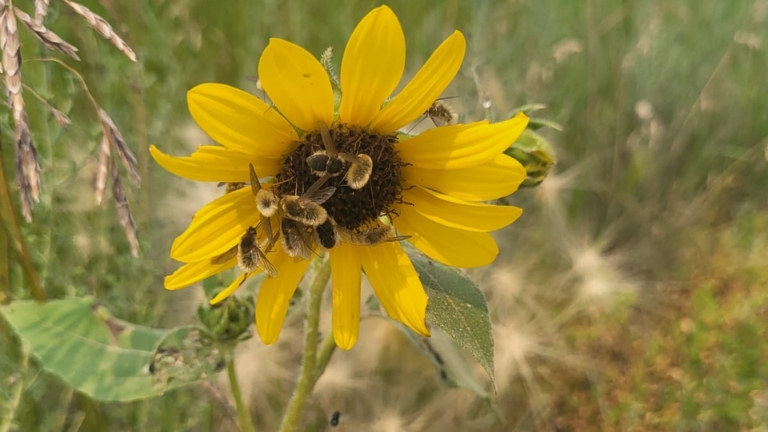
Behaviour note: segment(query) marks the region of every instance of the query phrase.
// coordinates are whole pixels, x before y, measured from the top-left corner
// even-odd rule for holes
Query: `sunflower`
[[[502,152],[524,131],[528,120],[523,114],[493,125],[485,121],[436,127],[413,137],[396,131],[424,116],[458,72],[465,53],[465,38],[457,30],[442,43],[408,84],[390,99],[402,76],[405,63],[405,39],[397,18],[388,6],[378,7],[365,16],[354,30],[346,46],[340,68],[341,99],[336,106],[331,78],[319,61],[302,47],[281,39],[270,39],[258,63],[259,80],[272,105],[233,87],[213,83],[201,84],[188,92],[188,106],[193,119],[218,145],[201,145],[190,157],[172,157],[151,146],[151,155],[163,168],[179,176],[196,181],[229,183],[228,191],[196,212],[188,228],[174,242],[169,256],[185,264],[165,279],[164,286],[173,291],[244,263],[233,252],[251,232],[250,242],[274,272],[263,281],[256,299],[256,328],[265,345],[277,341],[291,299],[313,256],[323,249],[329,252],[332,276],[333,332],[337,346],[350,350],[358,339],[362,269],[386,313],[422,335],[430,335],[425,320],[428,297],[400,241],[408,241],[428,257],[450,266],[468,268],[486,265],[494,261],[499,249],[489,233],[513,222],[523,213],[520,208],[482,203],[512,194],[527,175],[522,165]],[[245,280],[259,273],[259,268],[245,270],[210,302],[217,303],[232,294]],[[254,200],[256,190],[263,190],[267,201]],[[261,183],[251,178],[271,179]]]

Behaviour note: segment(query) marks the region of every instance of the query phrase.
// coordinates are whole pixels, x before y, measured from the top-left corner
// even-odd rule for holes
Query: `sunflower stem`
[[[307,304],[307,315],[305,325],[305,343],[302,366],[296,387],[288,403],[279,432],[295,432],[298,428],[307,400],[312,391],[319,376],[317,368],[320,312],[322,303],[322,296],[331,274],[330,261],[322,258],[318,263],[318,267],[309,290],[309,296]],[[328,359],[322,359],[327,363]]]
[[[229,358],[227,361],[227,372],[232,394],[234,398],[239,419],[240,432],[255,432],[248,410],[243,400],[236,372],[235,362],[233,353],[230,353]]]
[[[317,360],[315,376],[314,380],[316,384],[316,382],[324,372],[336,348],[336,344],[332,332],[326,335],[321,344],[319,351],[317,355]]]

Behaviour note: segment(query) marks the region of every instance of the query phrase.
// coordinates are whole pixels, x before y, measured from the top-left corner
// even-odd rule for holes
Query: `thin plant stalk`
[[[332,332],[329,332],[325,337],[321,343],[317,356],[315,377],[314,380],[316,382],[324,372],[336,348],[336,344]]]
[[[38,276],[31,259],[30,254],[13,207],[12,201],[10,198],[10,189],[4,169],[3,161],[2,148],[0,148],[0,223],[6,231],[8,242],[15,251],[27,278],[32,296],[36,300],[42,302],[46,301],[47,297],[39,282]]]
[[[232,394],[234,398],[238,415],[240,431],[243,432],[255,432],[248,410],[243,400],[236,372],[234,356],[230,354],[227,364],[227,372]]]
[[[308,398],[314,388],[318,376],[317,371],[319,328],[320,315],[323,293],[330,277],[331,272],[329,259],[321,259],[317,271],[309,289],[309,297],[307,303],[307,313],[305,325],[305,342],[302,366],[296,387],[288,403],[279,432],[293,432],[297,431]]]

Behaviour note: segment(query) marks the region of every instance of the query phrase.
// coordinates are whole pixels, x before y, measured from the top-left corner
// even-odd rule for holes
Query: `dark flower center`
[[[368,225],[383,214],[391,214],[393,204],[402,200],[401,169],[404,164],[394,147],[397,140],[396,134],[382,135],[368,131],[337,124],[330,129],[330,136],[337,153],[353,156],[368,155],[373,163],[370,177],[365,185],[359,189],[352,189],[345,178],[350,162],[345,162],[345,166],[340,175],[329,178],[324,186],[335,186],[337,191],[322,205],[339,226],[352,230],[358,229]],[[311,169],[306,159],[319,152],[328,151],[319,131],[312,131],[305,134],[295,149],[285,157],[282,169],[276,176],[275,190],[279,196],[290,195],[301,195],[319,179],[319,174]]]

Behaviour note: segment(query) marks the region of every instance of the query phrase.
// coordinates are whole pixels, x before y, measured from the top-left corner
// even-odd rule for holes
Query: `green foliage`
[[[479,362],[493,382],[495,378],[493,362],[493,338],[488,310],[485,300],[476,283],[459,271],[436,262],[415,251],[409,255],[417,271],[429,298],[427,310],[427,321],[435,325],[447,333],[460,347],[468,352]]]
[[[31,354],[38,358],[45,369],[59,376],[72,387],[96,399],[107,401],[127,401],[156,396],[162,393],[163,389],[153,388],[150,375],[147,368],[157,347],[168,332],[130,324],[114,318],[107,309],[92,298],[72,299],[53,301],[44,304],[28,301],[18,301],[0,308],[5,318],[25,343],[29,345]]]

